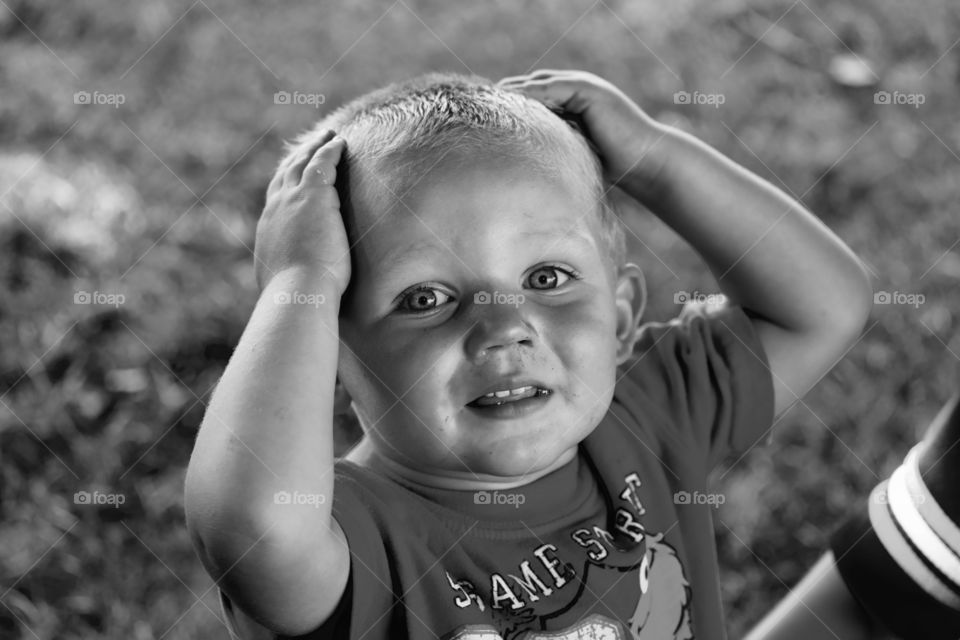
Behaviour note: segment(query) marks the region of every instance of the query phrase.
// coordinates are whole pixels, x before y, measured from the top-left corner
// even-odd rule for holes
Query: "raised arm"
[[[774,382],[775,410],[778,416],[802,396],[829,370],[859,336],[872,306],[872,290],[866,270],[847,246],[804,207],[777,188],[690,135],[668,127],[650,152],[664,157],[657,181],[648,181],[632,175],[621,186],[647,206],[694,247],[710,267],[724,293],[749,311],[767,356]]]
[[[863,265],[836,235],[791,197],[692,136],[656,122],[614,85],[588,72],[546,70],[503,80],[501,84],[580,117],[604,164],[606,177],[646,206],[687,240],[704,258],[725,293],[751,313],[773,375],[776,414],[782,413],[822,377],[854,342],[866,322],[872,302],[872,289]]]
[[[268,191],[267,203],[257,231],[258,282],[264,287],[248,324],[208,406],[187,471],[185,505],[188,528],[201,561],[233,603],[268,629],[291,635],[312,631],[330,615],[343,593],[349,573],[349,555],[343,534],[332,516],[333,488],[333,401],[338,359],[338,315],[340,299],[350,277],[348,248],[333,180],[344,143],[328,134],[317,147],[306,151],[275,177]]]

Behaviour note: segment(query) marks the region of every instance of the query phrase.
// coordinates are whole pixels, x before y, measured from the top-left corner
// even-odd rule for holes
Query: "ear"
[[[645,309],[647,298],[645,280],[641,269],[633,263],[627,263],[619,268],[616,288],[617,338],[619,345],[617,352],[617,365],[623,364],[631,355],[637,338],[637,330]]]
[[[342,415],[351,413],[351,405],[352,399],[340,381],[338,376],[335,383],[334,402],[334,415]]]

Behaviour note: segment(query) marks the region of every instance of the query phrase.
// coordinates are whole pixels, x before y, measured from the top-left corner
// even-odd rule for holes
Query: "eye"
[[[451,297],[439,290],[427,287],[412,290],[402,296],[399,306],[399,310],[414,313],[429,311],[436,308],[450,300]]]
[[[580,279],[577,272],[548,265],[536,268],[528,277],[527,282],[530,288],[544,290],[558,288],[572,278]]]

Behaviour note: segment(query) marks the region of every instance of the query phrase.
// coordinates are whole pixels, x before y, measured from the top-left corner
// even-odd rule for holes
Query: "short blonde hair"
[[[389,197],[383,192],[402,193],[404,184],[409,184],[451,150],[482,157],[494,154],[518,161],[550,177],[568,181],[571,175],[581,176],[594,199],[600,218],[600,242],[616,268],[626,261],[625,233],[603,180],[601,163],[575,122],[518,92],[500,89],[486,78],[449,73],[429,73],[367,93],[336,109],[286,145],[286,156],[280,167],[299,151],[316,145],[324,130],[333,130],[347,141],[347,151],[341,162],[337,185],[348,233],[356,237],[352,208],[355,201],[383,203]]]

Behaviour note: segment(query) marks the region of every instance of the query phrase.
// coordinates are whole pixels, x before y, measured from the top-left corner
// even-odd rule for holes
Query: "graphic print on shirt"
[[[459,608],[475,607],[479,611],[486,611],[497,623],[464,626],[445,636],[444,640],[693,640],[689,606],[690,592],[683,566],[674,548],[663,540],[664,534],[648,532],[638,519],[646,512],[638,496],[639,475],[632,473],[625,477],[626,489],[618,496],[630,506],[616,509],[614,533],[597,526],[571,531],[570,537],[584,552],[575,563],[561,558],[556,546],[544,543],[533,550],[532,558],[521,562],[515,572],[495,573],[490,576],[490,597],[485,601],[471,581],[456,579],[447,572],[448,585],[455,592],[454,603]],[[584,617],[584,604],[593,603],[592,612]],[[555,601],[560,607],[545,611],[545,605]],[[546,631],[547,627],[562,630]]]

